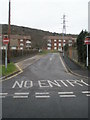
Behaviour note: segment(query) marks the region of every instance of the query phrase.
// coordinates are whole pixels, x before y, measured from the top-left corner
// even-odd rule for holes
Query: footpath
[[[19,67],[23,70],[30,65],[37,61],[42,57],[44,56],[42,55],[36,55],[34,56],[29,58],[16,63]]]
[[[64,56],[63,58],[62,53],[60,53],[61,56],[69,72],[70,72],[75,75],[80,76],[87,78],[89,78],[90,76],[90,71],[89,71],[85,68],[83,68],[69,58],[68,56],[64,55]]]
[[[16,66],[18,70],[15,72],[9,75],[1,77],[0,79],[1,81],[6,80],[18,75],[18,74],[22,73],[24,69],[31,65],[35,62],[37,61],[45,55],[37,55],[39,54],[32,56],[28,57],[30,58],[24,59],[24,57],[22,61],[19,60],[21,59],[16,60],[16,58],[14,61]],[[26,58],[26,57],[25,56],[25,58]],[[17,61],[19,62],[16,62]]]

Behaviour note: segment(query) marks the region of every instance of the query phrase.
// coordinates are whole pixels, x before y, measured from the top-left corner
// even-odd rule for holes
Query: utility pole
[[[11,0],[9,0],[9,8],[8,21],[8,36],[9,40],[10,41],[11,28],[11,24],[10,26],[11,20]],[[7,62],[10,63],[10,42],[9,42],[8,47],[7,56]]]
[[[62,17],[63,21],[63,24],[62,22],[63,26],[62,32],[63,36],[63,58],[64,56],[64,36],[66,33],[66,16],[67,15],[63,14],[63,19]]]

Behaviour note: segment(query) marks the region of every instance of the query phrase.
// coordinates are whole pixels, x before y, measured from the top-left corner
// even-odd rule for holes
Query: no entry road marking
[[[90,85],[83,80],[76,80],[78,79],[72,80],[61,80],[57,79],[59,80],[37,80],[38,87],[42,88],[46,88],[44,87],[48,88],[59,87],[59,88],[64,86],[65,87],[70,87],[68,86],[73,87],[77,86],[81,87],[86,86],[90,86]],[[13,89],[16,88],[20,88],[20,89],[24,88],[28,89],[34,87],[35,83],[34,85],[34,81],[30,80],[26,81],[28,80],[24,80],[20,81],[15,81],[12,87]]]

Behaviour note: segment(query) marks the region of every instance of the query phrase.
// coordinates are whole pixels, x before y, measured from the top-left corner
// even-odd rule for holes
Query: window
[[[72,46],[72,44],[69,44],[69,46]]]
[[[20,42],[23,42],[23,39],[21,39]]]
[[[61,43],[59,43],[59,46],[61,46]]]
[[[46,49],[51,50],[51,48],[49,47]]]
[[[32,42],[28,40],[27,39],[26,43],[29,44]]]
[[[12,50],[16,50],[16,47],[11,47]]]
[[[48,42],[47,46],[51,46],[50,42],[49,44]]]
[[[48,42],[51,42],[51,40],[48,40]]]
[[[20,47],[20,50],[23,50],[23,47]]]
[[[66,42],[66,40],[63,40],[63,42]]]
[[[56,42],[55,44],[54,42],[54,46],[57,46]]]
[[[61,40],[58,41],[61,42]]]
[[[67,45],[65,44],[64,42],[63,46]]]
[[[20,43],[20,46],[23,46],[23,43]]]
[[[69,40],[69,43],[72,43],[72,40]]]
[[[57,47],[54,47],[54,50],[57,50]]]

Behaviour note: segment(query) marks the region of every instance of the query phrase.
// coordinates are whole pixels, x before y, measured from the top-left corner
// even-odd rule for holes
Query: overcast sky
[[[61,33],[62,31],[62,19],[63,14],[66,14],[66,24],[67,28],[66,29],[66,33],[77,34],[79,34],[83,28],[84,31],[85,29],[88,30],[88,4],[89,0],[11,0],[11,24],[33,28],[45,30],[47,31]],[[9,23],[8,22],[8,1],[10,0],[0,0],[0,8],[2,13],[0,15],[0,23],[5,24]]]

